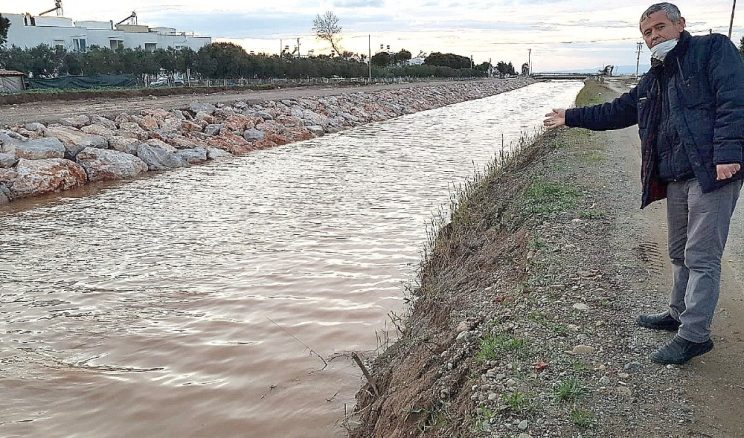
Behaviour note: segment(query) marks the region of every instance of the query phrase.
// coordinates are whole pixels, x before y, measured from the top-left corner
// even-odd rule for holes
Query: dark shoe
[[[662,364],[682,364],[697,356],[704,354],[712,350],[714,345],[711,339],[701,343],[697,343],[689,341],[675,334],[673,339],[667,343],[650,355],[651,361]]]
[[[681,323],[673,318],[668,311],[662,312],[664,313],[645,315],[641,315],[637,318],[636,322],[639,326],[651,329],[658,330],[677,331]]]

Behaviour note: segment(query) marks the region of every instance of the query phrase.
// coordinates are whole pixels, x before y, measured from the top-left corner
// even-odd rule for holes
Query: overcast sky
[[[636,42],[641,41],[638,29],[638,17],[651,2],[633,0],[606,2],[570,0],[504,0],[490,1],[468,0],[340,0],[318,1],[303,0],[241,1],[217,0],[129,0],[125,2],[112,2],[97,0],[63,0],[65,16],[78,20],[121,20],[136,10],[140,24],[171,27],[212,37],[214,41],[228,40],[241,44],[248,51],[277,53],[281,40],[293,49],[299,37],[301,53],[313,48],[316,54],[329,52],[329,48],[312,35],[312,22],[316,14],[331,10],[340,18],[343,29],[341,46],[346,50],[367,53],[369,33],[374,54],[383,44],[393,50],[407,49],[413,53],[438,51],[473,56],[476,62],[504,60],[518,66],[527,61],[528,49],[532,49],[533,71],[597,68],[607,65],[636,65]],[[733,0],[709,0],[704,2],[688,0],[677,2],[692,34],[715,32],[727,34]],[[0,0],[0,12],[37,14],[54,6],[54,0]],[[738,42],[744,33],[744,5],[734,20],[734,40]],[[640,63],[647,63],[649,52],[644,46]]]

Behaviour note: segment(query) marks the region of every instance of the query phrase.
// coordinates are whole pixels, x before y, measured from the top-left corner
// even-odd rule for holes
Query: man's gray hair
[[[644,21],[646,19],[652,14],[661,11],[665,12],[669,20],[673,23],[678,23],[682,17],[679,9],[676,5],[666,2],[661,3],[653,4],[641,15],[640,21]]]

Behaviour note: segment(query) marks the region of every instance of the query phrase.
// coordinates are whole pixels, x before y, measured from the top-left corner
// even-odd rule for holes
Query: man
[[[710,327],[719,295],[721,259],[728,234],[730,221],[742,186],[744,137],[744,61],[735,46],[724,35],[691,36],[685,29],[685,20],[676,6],[667,2],[651,5],[640,17],[640,31],[652,54],[652,68],[633,89],[611,102],[591,107],[570,109],[555,109],[547,115],[543,125],[550,129],[564,125],[599,130],[619,129],[638,124],[642,148],[642,208],[657,200],[667,197],[668,248],[673,270],[673,281],[669,308],[664,313],[638,316],[637,324],[647,328],[677,332],[673,339],[651,354],[652,361],[663,364],[680,364],[711,350]]]

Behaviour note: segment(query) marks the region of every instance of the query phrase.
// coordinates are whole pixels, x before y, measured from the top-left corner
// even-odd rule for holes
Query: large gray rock
[[[116,130],[117,126],[115,122],[114,121],[102,116],[96,115],[94,115],[90,117],[90,123],[95,124],[103,126],[111,130]]]
[[[212,147],[208,148],[207,149],[207,158],[210,160],[216,160],[233,157],[234,156],[230,153],[224,150],[216,148],[210,148]]]
[[[203,148],[194,148],[190,149],[181,149],[176,151],[175,154],[181,157],[191,164],[195,164],[202,163],[208,160],[208,154],[207,149]]]
[[[123,121],[119,123],[119,128],[118,135],[120,136],[134,138],[141,140],[145,140],[149,138],[149,134],[143,129],[136,122],[130,121]]]
[[[265,135],[263,131],[253,128],[244,131],[243,136],[245,140],[250,141],[259,141],[264,139]]]
[[[142,142],[135,138],[114,136],[109,139],[109,145],[114,151],[124,152],[128,154],[137,155],[137,148]]]
[[[223,124],[208,124],[204,129],[204,133],[210,136],[214,136],[218,134],[219,134],[223,127]]]
[[[10,202],[11,202],[12,198],[11,192],[10,191],[4,184],[0,183],[0,205],[6,204]]]
[[[265,111],[258,111],[253,114],[265,120],[273,120],[273,117],[269,112]]]
[[[183,117],[179,118],[175,117],[167,117],[163,122],[160,129],[160,132],[165,133],[174,133],[180,130],[185,119]]]
[[[115,129],[111,129],[101,124],[90,124],[92,125],[85,126],[81,128],[81,131],[87,134],[96,135],[101,136],[108,139],[116,134]]]
[[[10,190],[12,199],[35,196],[80,187],[86,183],[87,177],[84,169],[78,164],[66,159],[54,158],[53,159],[33,160],[20,159],[14,169],[16,176],[10,182],[2,181]]]
[[[15,146],[15,156],[18,158],[22,158],[30,160],[34,160],[54,158],[63,158],[66,151],[65,147],[59,139],[55,138],[40,138],[17,143]]]
[[[89,117],[85,115],[77,115],[79,116],[74,116],[60,119],[60,124],[76,128],[80,128],[89,124],[91,121]]]
[[[92,148],[86,148],[77,155],[76,160],[85,170],[90,182],[122,179],[134,177],[148,170],[148,165],[142,160],[136,156],[126,153],[113,150],[108,150]]]
[[[216,108],[214,105],[206,103],[195,102],[190,105],[189,109],[195,113],[205,113],[209,115],[213,114],[215,112]]]
[[[174,168],[185,167],[189,165],[186,159],[161,146],[155,146],[143,143],[138,146],[136,155],[146,163],[150,171],[154,171],[165,170]]]
[[[313,125],[309,126],[304,127],[309,131],[316,136],[321,136],[325,134],[325,131],[323,127],[318,125]]]
[[[48,127],[44,134],[47,137],[53,137],[59,139],[64,145],[66,150],[65,157],[72,160],[81,151],[87,147],[103,148],[104,149],[108,147],[108,141],[102,136],[87,134],[79,130],[73,128],[58,126]]]
[[[46,128],[46,126],[40,123],[34,122],[33,123],[29,123],[25,124],[25,129],[29,131],[36,132],[43,132]]]
[[[18,160],[15,154],[16,153],[0,153],[0,168],[9,168],[15,165]]]

